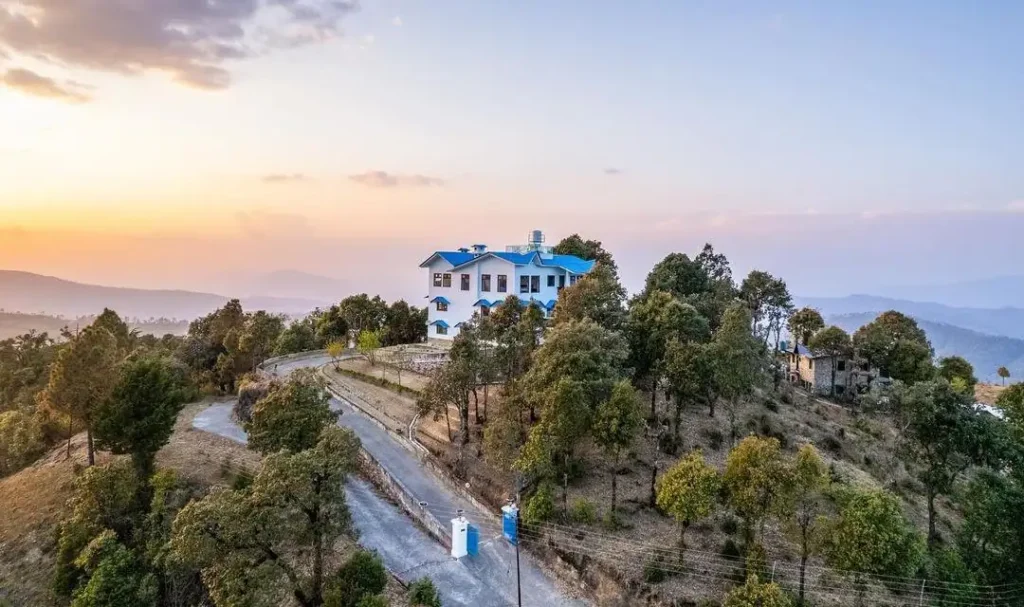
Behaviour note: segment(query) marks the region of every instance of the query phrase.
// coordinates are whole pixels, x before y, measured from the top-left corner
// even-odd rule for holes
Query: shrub
[[[721,527],[722,531],[728,535],[735,535],[738,530],[738,522],[736,518],[732,516],[727,516],[722,522]]]
[[[574,500],[570,508],[569,513],[570,520],[577,523],[586,524],[594,524],[597,520],[597,510],[595,504],[586,498],[579,498]]]
[[[682,440],[675,433],[668,431],[659,434],[658,439],[658,450],[665,454],[672,455],[678,454],[682,446]]]
[[[357,603],[356,607],[389,607],[389,603],[386,597],[382,595],[366,595]]]
[[[324,597],[324,603],[326,607],[355,607],[364,596],[370,596],[378,594],[387,586],[387,573],[379,556],[373,552],[360,550],[351,557],[331,578],[328,582]]]
[[[723,557],[734,560],[742,557],[741,551],[736,543],[733,539],[729,538],[724,542],[721,554]]]
[[[528,499],[523,509],[522,516],[523,523],[528,526],[538,524],[551,519],[554,516],[555,510],[552,485],[547,482],[543,482],[538,488],[535,494]]]
[[[746,572],[746,577],[757,576],[764,578],[767,571],[767,554],[763,545],[757,541],[749,545],[745,560]]]
[[[766,408],[770,411],[774,412],[778,412],[779,409],[778,404],[775,400],[771,399],[766,399],[765,404]]]
[[[643,570],[643,579],[645,583],[652,584],[657,584],[667,579],[668,574],[665,568],[665,561],[664,557],[658,557],[645,563]]]
[[[820,440],[820,445],[824,450],[837,455],[842,451],[842,442],[834,436],[829,435]]]
[[[271,389],[271,382],[267,380],[261,380],[257,378],[246,377],[239,388],[238,393],[238,397],[233,407],[233,415],[241,423],[248,423],[252,421],[252,411],[257,401],[267,396]]]
[[[43,453],[44,447],[42,431],[38,420],[32,416],[20,411],[9,411],[0,414],[0,477],[16,472],[31,463]]]
[[[793,389],[788,384],[784,384],[780,389],[779,400],[784,404],[790,405],[793,404]]]
[[[723,433],[717,429],[713,429],[711,430],[706,430],[704,434],[708,440],[708,447],[716,451],[722,447],[725,438]]]
[[[409,592],[409,605],[419,607],[443,607],[437,592],[436,588],[429,578],[424,577],[417,580],[410,585]]]
[[[760,583],[757,575],[748,578],[745,584],[731,591],[724,602],[722,607],[791,607],[792,601],[776,583]]]

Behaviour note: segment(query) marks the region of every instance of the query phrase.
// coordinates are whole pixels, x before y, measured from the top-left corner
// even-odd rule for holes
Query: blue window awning
[[[557,302],[556,300],[549,300],[545,305],[545,307],[549,310],[553,310]]]
[[[472,304],[474,308],[478,306],[490,308],[496,304],[484,299],[480,299]]]
[[[450,304],[450,301],[446,298],[442,296],[438,296],[430,300],[430,303],[441,303],[446,305]]]
[[[440,326],[444,328],[449,328],[449,325],[443,320],[438,319],[430,323],[430,325],[435,325]]]

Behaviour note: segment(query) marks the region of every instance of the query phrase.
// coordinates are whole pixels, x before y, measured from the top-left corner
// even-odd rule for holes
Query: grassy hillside
[[[1024,340],[1001,336],[990,335],[952,325],[935,322],[919,317],[915,317],[919,325],[926,333],[938,357],[957,355],[964,357],[974,366],[976,376],[980,379],[995,382],[1000,382],[995,370],[1004,365],[1011,371],[1011,377],[1024,377]],[[877,315],[872,312],[827,316],[828,322],[839,326],[851,333],[860,327],[874,320]]]

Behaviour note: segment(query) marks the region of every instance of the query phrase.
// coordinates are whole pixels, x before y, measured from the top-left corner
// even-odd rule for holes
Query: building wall
[[[454,326],[460,319],[455,295],[458,291],[458,274],[451,271],[453,266],[442,258],[438,257],[428,266],[426,279],[428,286],[426,302],[428,309],[428,329],[427,333],[428,339],[453,339],[459,330]],[[433,277],[435,273],[447,273],[452,275],[451,287],[434,287]],[[435,303],[429,302],[438,296],[443,296],[451,302],[446,312],[438,311]],[[436,335],[436,326],[432,325],[435,320],[444,320],[449,326],[448,335]]]
[[[513,293],[523,301],[527,302],[532,298],[542,305],[551,300],[557,300],[558,296],[559,276],[565,276],[565,286],[569,286],[570,278],[563,269],[533,265],[516,267],[516,273]],[[540,276],[540,289],[538,293],[527,292],[523,293],[520,288],[520,281],[523,276],[529,277],[534,276]],[[554,276],[554,286],[548,286],[548,276]]]
[[[436,326],[428,325],[428,339],[452,340],[460,330],[454,325],[470,320],[479,310],[472,305],[481,298],[491,302],[503,300],[512,294],[526,303],[532,299],[543,305],[558,298],[560,278],[564,277],[564,286],[572,285],[572,277],[567,271],[557,268],[535,265],[519,266],[499,258],[488,258],[455,271],[452,265],[439,256],[427,269],[428,295],[428,323],[443,319],[449,326],[447,335],[436,334]],[[520,281],[523,276],[538,276],[540,281],[539,293],[520,292]],[[451,287],[434,287],[433,278],[434,273],[451,274]],[[449,300],[448,311],[437,311],[436,304],[429,301],[438,296],[443,296]],[[507,275],[507,291],[503,293],[498,292],[498,275]],[[491,275],[490,291],[482,291],[482,275]],[[463,291],[461,285],[461,274],[469,274],[469,290]],[[548,276],[553,276],[553,286],[548,286]]]

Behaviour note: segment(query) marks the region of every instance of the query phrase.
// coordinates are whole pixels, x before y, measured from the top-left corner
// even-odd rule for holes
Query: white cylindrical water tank
[[[457,559],[468,555],[467,544],[467,540],[469,524],[468,520],[461,516],[451,520],[452,526],[452,544],[451,553],[452,557]]]

